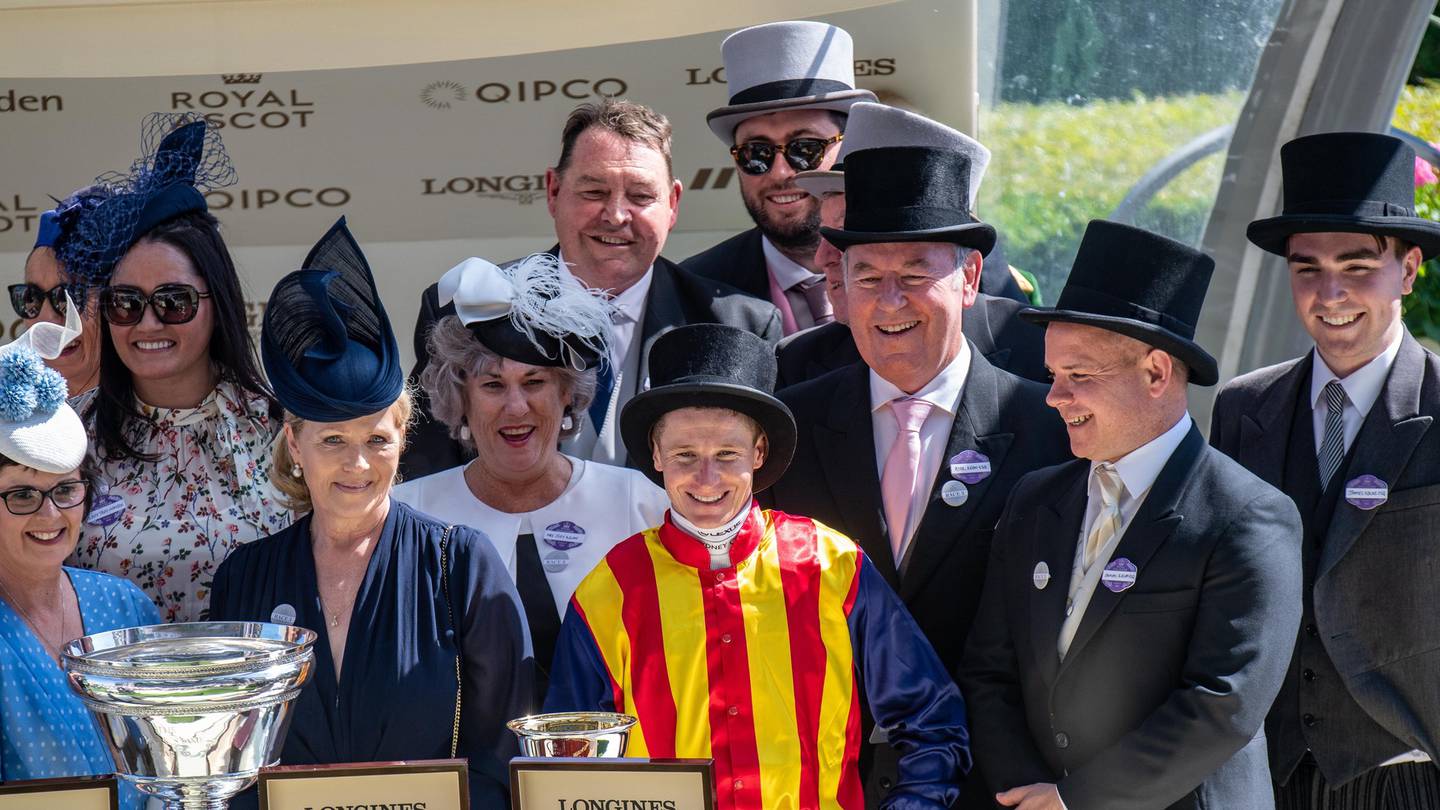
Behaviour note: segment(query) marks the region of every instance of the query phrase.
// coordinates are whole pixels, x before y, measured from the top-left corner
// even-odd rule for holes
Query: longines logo
[[[308,128],[316,103],[303,97],[298,89],[263,89],[249,86],[261,84],[264,74],[221,74],[226,90],[209,90],[197,93],[192,91],[175,91],[170,94],[170,110],[175,111],[197,111],[216,129],[232,128],[241,130],[266,129]]]
[[[28,202],[21,194],[0,194],[0,234],[18,233],[27,234],[34,232],[41,212],[46,209],[34,200]]]
[[[55,94],[38,95],[22,94],[12,88],[0,92],[0,113],[51,112],[61,112],[64,108],[62,96]]]
[[[854,65],[855,77],[876,77],[893,75],[896,71],[896,57],[884,57],[872,59],[856,59]],[[726,81],[723,67],[710,68],[692,67],[685,69],[686,81],[687,86],[722,84]]]
[[[210,191],[205,195],[208,207],[213,211],[236,210],[261,210],[278,206],[288,208],[304,209],[314,207],[338,208],[347,204],[353,198],[350,191],[338,186],[318,189],[308,188],[274,189],[265,188],[253,189],[226,189]]]
[[[522,205],[530,205],[545,198],[545,174],[530,175],[486,176],[466,176],[447,178],[422,178],[422,196],[469,196],[510,201]]]
[[[574,78],[563,80],[538,79],[509,82],[486,82],[471,89],[455,81],[447,80],[435,81],[425,86],[420,93],[421,102],[434,109],[450,109],[452,105],[472,98],[486,104],[537,102],[553,97],[572,101],[621,96],[627,92],[628,84],[620,78],[606,77],[602,78]]]

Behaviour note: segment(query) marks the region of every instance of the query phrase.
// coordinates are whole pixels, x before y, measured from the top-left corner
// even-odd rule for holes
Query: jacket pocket
[[[1125,594],[1118,606],[1118,610],[1123,613],[1151,613],[1177,611],[1193,607],[1197,599],[1197,592],[1194,588],[1184,590],[1157,592],[1130,592]]]

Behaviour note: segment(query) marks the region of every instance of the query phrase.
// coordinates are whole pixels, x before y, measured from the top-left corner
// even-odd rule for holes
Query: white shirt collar
[[[767,237],[762,236],[762,250],[768,269],[782,290],[787,290],[793,286],[809,279],[817,274],[789,258],[773,245]]]
[[[1332,380],[1339,380],[1349,400],[1362,415],[1366,415],[1377,400],[1403,340],[1403,333],[1376,357],[1343,379],[1334,373],[1324,361],[1317,349],[1313,350],[1314,361],[1311,379],[1310,403],[1313,409],[1319,407],[1324,387]]]
[[[617,295],[611,295],[611,303],[620,316],[633,323],[638,323],[644,311],[644,306],[653,278],[653,263],[638,281]],[[565,260],[563,252],[558,252],[558,259],[562,271],[586,286],[583,281],[574,276]]]
[[[968,373],[971,357],[968,341],[962,341],[961,352],[924,387],[911,396],[870,368],[869,376],[872,413],[896,398],[911,397],[923,399],[954,417],[957,412],[960,398]]]
[[[1112,463],[1125,486],[1125,493],[1131,498],[1138,498],[1144,495],[1153,484],[1165,465],[1189,432],[1193,421],[1187,411],[1170,429]],[[1091,462],[1091,470],[1098,466],[1098,462]]]

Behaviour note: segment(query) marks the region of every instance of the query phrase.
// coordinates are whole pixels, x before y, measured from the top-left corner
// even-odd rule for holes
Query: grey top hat
[[[971,167],[968,193],[969,207],[973,212],[981,183],[991,157],[990,150],[981,143],[959,131],[912,112],[874,102],[858,102],[850,108],[845,134],[833,169],[798,172],[794,181],[801,189],[817,197],[833,192],[844,193],[843,165],[846,157],[860,151],[874,148],[923,147],[959,152],[967,157]]]
[[[707,114],[707,124],[725,144],[732,145],[735,128],[747,118],[783,110],[824,109],[845,112],[857,101],[872,101],[876,98],[870,91],[855,89],[853,42],[847,31],[829,24],[809,21],[787,21],[749,27],[735,32],[722,41],[722,55],[730,98],[728,104]]]

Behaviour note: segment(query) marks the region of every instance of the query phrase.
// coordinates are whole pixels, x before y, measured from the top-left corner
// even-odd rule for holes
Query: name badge
[[[557,550],[566,551],[580,546],[585,540],[587,533],[585,529],[570,521],[561,521],[547,526],[542,534],[542,540],[548,545]]]
[[[1346,483],[1344,491],[1345,500],[1352,505],[1363,510],[1373,510],[1388,501],[1388,484],[1375,476],[1366,474],[1358,477]]]
[[[565,570],[568,566],[570,562],[568,552],[560,550],[553,550],[542,556],[542,566],[546,572],[551,574],[558,573]]]
[[[1137,567],[1127,558],[1122,557],[1111,561],[1105,568],[1101,575],[1102,584],[1112,592],[1119,593],[1132,587],[1137,581]]]
[[[97,498],[86,518],[86,523],[95,526],[109,526],[121,519],[127,508],[126,503],[117,495],[110,494]]]
[[[952,480],[947,482],[942,486],[941,497],[945,504],[952,507],[958,507],[964,504],[968,499],[969,491],[965,484],[957,480]]]
[[[1051,576],[1047,562],[1042,561],[1036,564],[1032,577],[1034,586],[1037,590],[1043,590],[1049,583]]]
[[[952,477],[972,486],[982,481],[990,475],[992,471],[991,463],[987,456],[975,450],[966,450],[950,458],[950,472]]]
[[[271,623],[283,625],[293,625],[296,619],[297,615],[295,608],[291,605],[287,603],[282,603],[274,608],[270,617]]]

